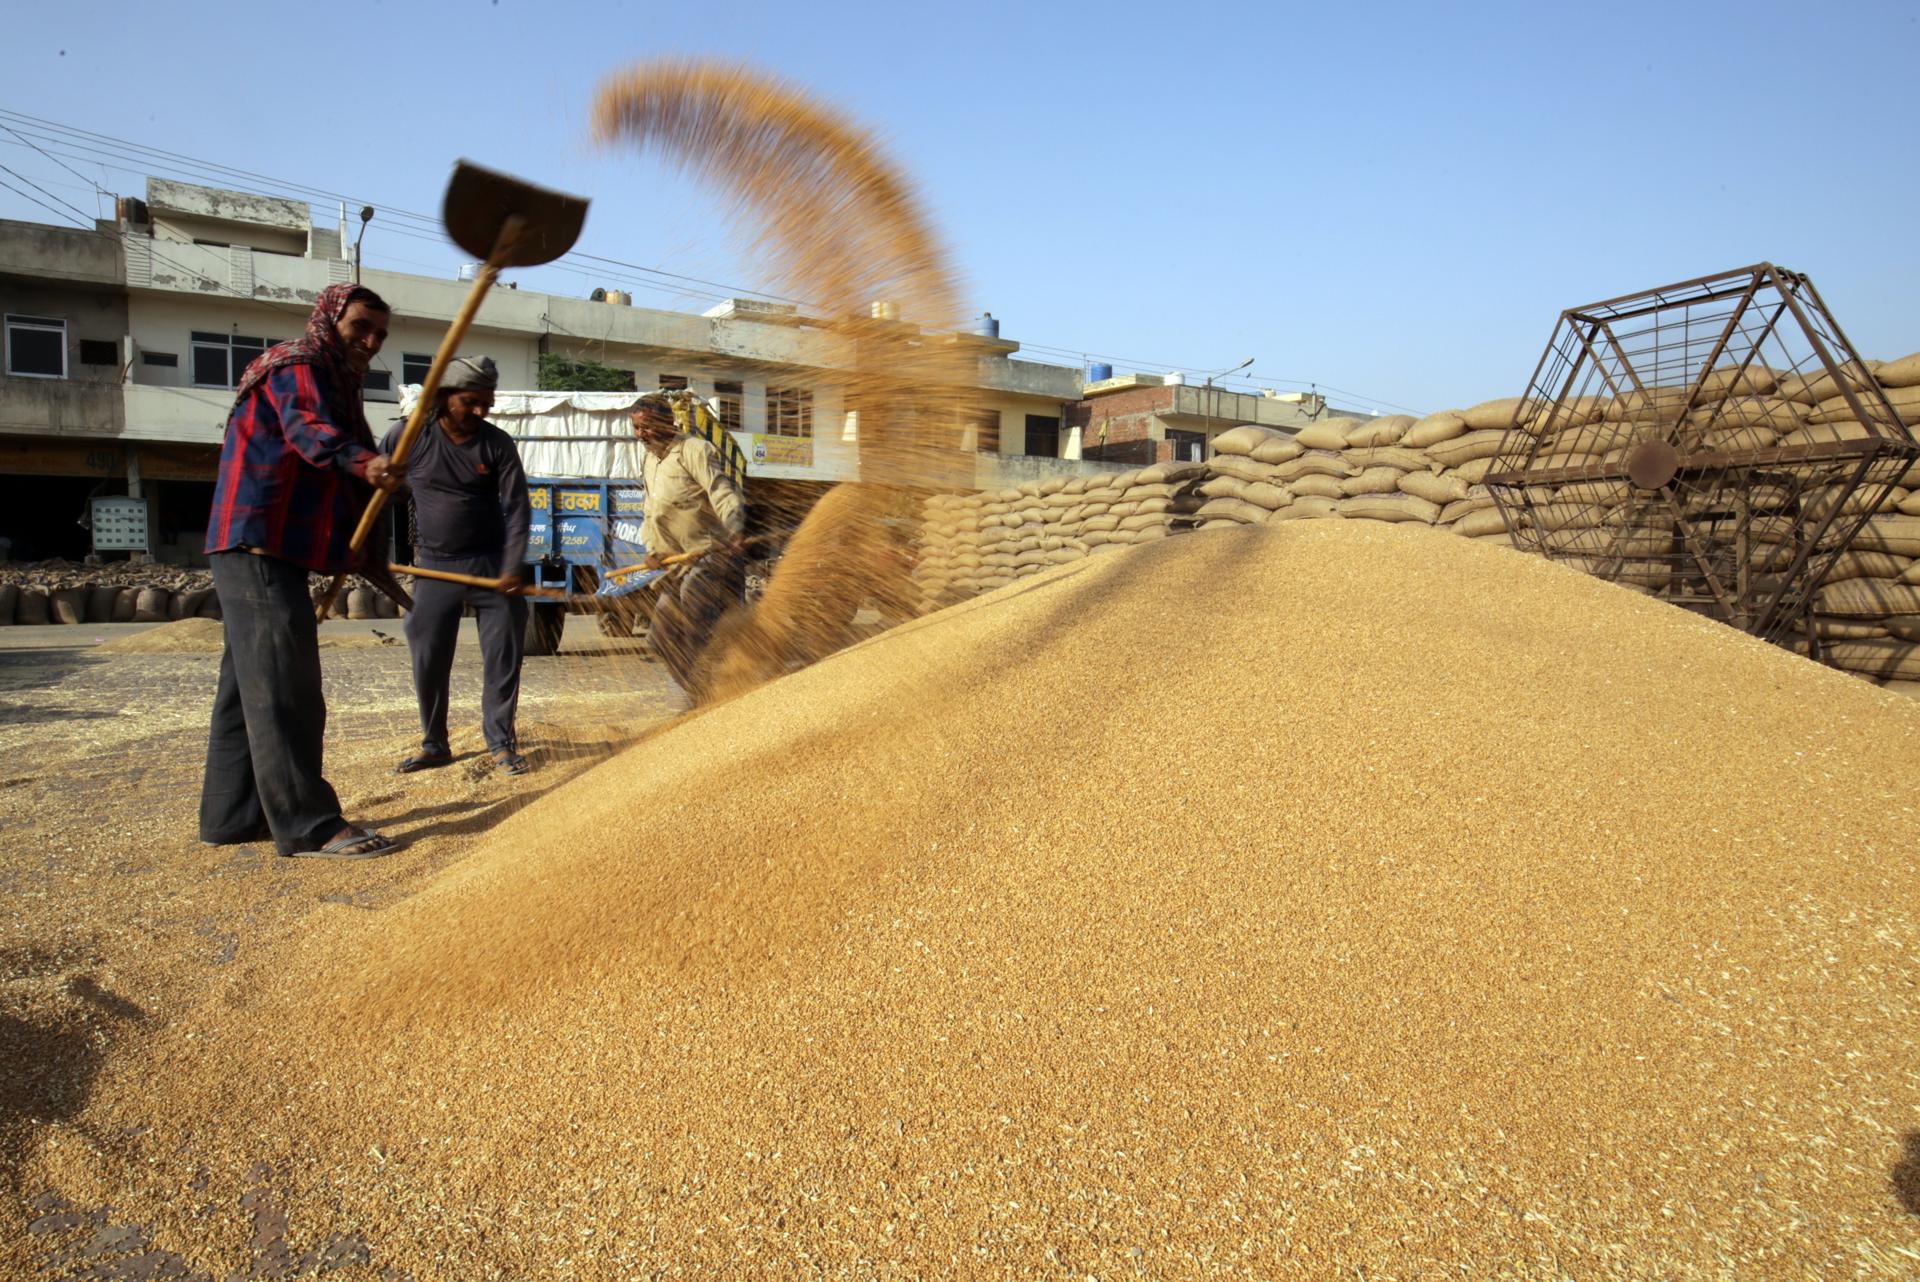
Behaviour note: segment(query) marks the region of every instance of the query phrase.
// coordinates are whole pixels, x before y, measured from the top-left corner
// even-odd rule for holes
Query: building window
[[[368,369],[363,376],[363,395],[379,394],[378,399],[392,399],[392,374],[389,370]]]
[[[657,387],[662,390],[673,391],[684,390],[690,385],[687,376],[668,374],[659,374]]]
[[[79,342],[80,360],[82,364],[92,366],[119,366],[119,357],[118,344],[109,340],[83,340]]]
[[[767,392],[767,433],[775,435],[809,437],[813,436],[812,409],[812,392],[806,389],[785,389],[768,387]]]
[[[729,432],[739,432],[743,430],[743,386],[740,382],[715,381],[715,398],[718,410],[718,417],[724,429]]]
[[[8,314],[5,319],[6,368],[9,375],[30,377],[63,378],[67,377],[66,321],[62,319]]]
[[[174,353],[152,352],[142,352],[142,362],[148,366],[174,368],[178,367],[178,356]]]
[[[1169,429],[1166,433],[1166,437],[1172,448],[1172,461],[1181,462],[1204,462],[1206,457],[1207,438],[1204,433]]]
[[[402,353],[402,371],[401,380],[403,384],[416,386],[424,384],[432,365],[433,358],[430,354]]]
[[[231,388],[237,386],[247,366],[277,340],[238,335],[192,332],[190,380],[194,386]]]
[[[1025,437],[1023,453],[1030,456],[1047,457],[1060,457],[1060,418],[1056,416],[1025,415]]]

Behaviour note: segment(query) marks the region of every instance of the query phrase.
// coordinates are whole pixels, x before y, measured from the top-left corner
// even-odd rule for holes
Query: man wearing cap
[[[440,569],[494,580],[492,589],[416,577],[412,589],[414,605],[405,622],[423,734],[420,750],[402,760],[396,771],[403,774],[452,762],[447,725],[450,677],[463,607],[471,605],[476,616],[483,661],[482,719],[487,745],[497,767],[507,774],[524,774],[530,766],[517,749],[515,722],[527,613],[520,591],[531,515],[525,474],[513,439],[484,419],[492,407],[498,376],[494,360],[480,356],[450,362],[406,465],[415,521],[415,563],[423,568]],[[383,446],[391,453],[405,424],[395,423]]]
[[[645,503],[642,538],[649,552],[648,564],[657,566],[671,556],[699,553],[674,584],[662,584],[649,635],[654,649],[682,687],[691,690],[698,660],[722,614],[743,599],[746,508],[739,490],[713,445],[703,438],[677,430],[670,402],[660,393],[642,397],[630,420],[643,446],[642,469]]]

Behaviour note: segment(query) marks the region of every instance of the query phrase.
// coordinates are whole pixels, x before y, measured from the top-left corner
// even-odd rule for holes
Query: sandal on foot
[[[440,754],[420,752],[407,757],[393,770],[394,774],[403,774],[444,767],[451,764],[454,759],[450,753]]]
[[[500,772],[509,775],[522,775],[529,772],[531,767],[527,758],[510,749],[501,749],[493,752],[493,759]]]
[[[290,857],[351,860],[378,858],[398,848],[399,842],[371,830],[351,829],[315,851],[291,852]]]

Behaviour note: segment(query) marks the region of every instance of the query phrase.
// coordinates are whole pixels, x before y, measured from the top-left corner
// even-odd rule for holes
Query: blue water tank
[[[999,321],[989,313],[984,313],[974,322],[973,331],[974,335],[995,339],[999,338]]]
[[[1089,366],[1088,381],[1094,383],[1105,381],[1113,378],[1113,367],[1106,363],[1094,363]]]

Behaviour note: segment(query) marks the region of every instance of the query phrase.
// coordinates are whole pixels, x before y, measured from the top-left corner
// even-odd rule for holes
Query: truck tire
[[[550,656],[557,653],[563,635],[567,608],[558,602],[537,602],[529,604],[524,643],[525,656],[539,657]]]

